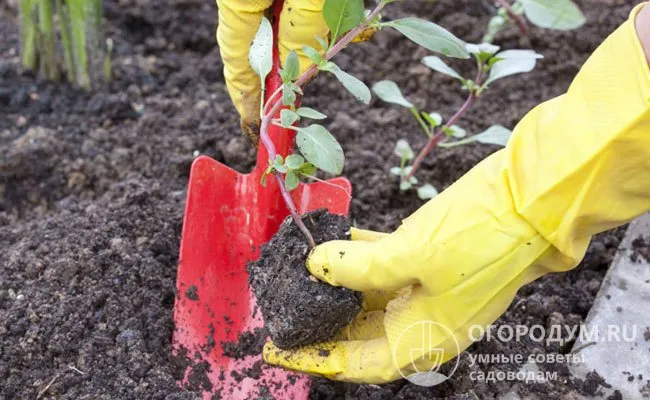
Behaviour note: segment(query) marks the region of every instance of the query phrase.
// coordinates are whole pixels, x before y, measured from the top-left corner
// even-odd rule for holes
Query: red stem
[[[528,25],[525,19],[520,15],[515,12],[510,4],[505,0],[496,0],[507,12],[510,18],[514,20],[517,24],[523,36],[528,36]]]
[[[368,16],[365,22],[353,29],[341,38],[325,55],[324,59],[328,61],[337,54],[365,29],[384,7],[386,3],[381,1]],[[314,248],[315,244],[314,239],[302,220],[291,197],[289,192],[286,188],[282,174],[276,172],[275,175],[283,199],[294,221],[309,242],[310,247]],[[268,130],[275,115],[279,112],[282,107],[282,100],[278,99],[273,105],[267,113],[262,117],[260,127],[260,138],[267,151],[270,160],[275,160],[277,153],[275,147],[269,136]],[[318,74],[318,66],[314,64],[307,69],[295,82],[302,88]],[[268,104],[262,109],[266,110]],[[270,101],[275,96],[271,96]]]
[[[415,173],[429,153],[447,136],[441,126],[437,131],[429,140],[427,144],[420,152],[412,165],[411,171],[405,180],[409,180]],[[447,122],[444,126],[450,126],[456,123],[471,106],[477,97],[475,91],[472,90],[465,102],[461,107]]]

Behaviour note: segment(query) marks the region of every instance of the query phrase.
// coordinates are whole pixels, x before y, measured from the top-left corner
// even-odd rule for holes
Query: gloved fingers
[[[411,268],[405,268],[403,257],[396,258],[395,246],[391,244],[392,234],[375,242],[338,240],[324,243],[315,247],[309,256],[306,264],[310,272],[317,278],[335,286],[343,286],[351,289],[365,292],[372,290],[394,291],[419,282],[416,278],[410,275]]]
[[[280,60],[283,65],[289,53],[294,49],[297,53],[299,58],[301,74],[313,63],[303,52],[302,47],[307,45],[321,52],[321,47],[316,38],[318,36],[327,41],[328,29],[322,16],[322,11],[324,0],[285,0],[283,6],[280,16],[280,23],[278,33],[278,45]]]
[[[294,350],[283,350],[278,348],[270,342],[265,343],[263,353],[264,359],[267,363],[277,365],[289,369],[322,376],[330,379],[358,383],[366,383],[377,384],[389,382],[399,378],[400,374],[393,362],[392,353],[386,337],[382,337],[365,341],[341,341],[329,342],[305,347]]]
[[[356,241],[361,241],[374,242],[379,240],[389,235],[386,233],[352,227],[350,230],[351,236],[351,240]]]
[[[368,312],[362,311],[356,316],[351,323],[344,327],[336,336],[333,340],[371,340],[385,336],[383,321],[384,321],[384,310],[377,310]]]
[[[256,143],[259,132],[259,118],[261,81],[250,66],[248,56],[250,46],[256,33],[265,10],[271,6],[273,0],[217,0],[219,17],[217,32],[217,38],[224,67],[224,76],[228,90],[234,105],[241,117],[241,127],[244,134]]]

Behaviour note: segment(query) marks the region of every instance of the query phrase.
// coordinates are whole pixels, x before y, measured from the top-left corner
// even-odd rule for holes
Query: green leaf
[[[327,118],[327,115],[324,114],[318,111],[308,107],[300,107],[297,111],[298,115],[302,117],[319,120]]]
[[[500,47],[489,43],[483,43],[479,44],[467,44],[466,47],[469,52],[477,59],[479,63],[484,63],[494,56],[494,54],[499,51]]]
[[[452,137],[459,138],[464,138],[467,134],[466,130],[462,128],[457,125],[453,125],[449,127],[448,126],[449,132],[449,133]]]
[[[489,128],[483,132],[473,136],[470,139],[486,144],[493,144],[502,146],[506,145],[512,133],[512,131],[500,125],[494,125]]]
[[[372,89],[375,94],[382,100],[386,102],[395,104],[400,105],[404,107],[409,108],[413,107],[413,104],[406,99],[403,95],[400,89],[396,83],[392,81],[388,80],[384,80],[378,82],[373,85]]]
[[[316,172],[317,168],[314,164],[307,162],[300,167],[299,172],[304,175],[309,176],[313,176]]]
[[[494,39],[497,33],[506,25],[507,19],[500,15],[496,15],[491,18],[489,22],[485,33],[482,39],[483,42],[491,43]]]
[[[305,54],[314,64],[319,65],[324,61],[320,53],[315,49],[309,46],[306,45],[302,47],[302,49]]]
[[[298,56],[296,52],[292,50],[287,57],[286,62],[285,60],[284,68],[281,72],[282,81],[285,83],[295,80],[298,76],[300,72],[300,66]]]
[[[499,60],[493,64],[490,70],[490,75],[484,84],[488,85],[497,80],[511,75],[529,72],[533,70],[536,64],[537,59],[544,58],[532,50],[507,50],[496,54],[495,57]]]
[[[414,185],[418,183],[418,179],[414,177],[412,177],[407,180],[401,180],[400,183],[400,189],[401,191],[405,191],[411,189]],[[403,171],[406,171],[409,167],[403,169]],[[408,176],[408,173],[406,173],[406,174],[402,176]]]
[[[465,47],[465,43],[448,31],[435,23],[415,18],[404,18],[389,22],[383,23],[382,26],[388,26],[396,29],[411,40],[427,49],[450,57],[463,58],[468,58],[469,54]]]
[[[272,66],[272,47],[273,37],[271,24],[267,18],[263,17],[259,27],[249,51],[249,62],[253,70],[259,75],[262,82],[264,82],[266,77],[271,70]]]
[[[434,186],[428,183],[423,185],[417,189],[417,194],[420,199],[425,200],[431,199],[436,196],[438,192]]]
[[[299,184],[299,180],[298,175],[294,172],[292,171],[288,171],[285,176],[285,184],[287,191],[291,191],[297,188]]]
[[[334,74],[341,84],[354,96],[359,100],[365,104],[369,104],[371,97],[371,93],[368,87],[361,81],[355,77],[347,73],[334,64],[328,71]]]
[[[292,154],[288,156],[287,156],[285,161],[285,165],[288,169],[292,170],[296,170],[300,169],[305,162],[304,158],[301,156],[297,154]]]
[[[577,28],[581,26],[586,22],[586,18],[575,3],[570,0],[520,0],[526,17],[534,24],[540,27],[562,30],[568,30]]]
[[[427,56],[422,59],[422,62],[428,67],[434,70],[452,77],[462,81],[464,78],[440,59],[439,57],[435,56]]]
[[[424,113],[420,113],[423,117],[431,126],[435,128],[441,124],[443,120],[442,116],[438,113],[433,112],[435,113],[428,113],[430,114]]]
[[[401,177],[405,177],[409,175],[412,170],[412,166],[407,166],[403,168],[399,167],[392,167],[390,170],[391,174]],[[414,182],[417,183],[417,180]]]
[[[283,94],[282,99],[283,105],[288,106],[290,106],[294,104],[296,100],[296,95],[291,85],[289,84],[283,84]]]
[[[475,142],[505,146],[507,143],[512,133],[510,130],[500,125],[494,125],[483,132],[459,141],[447,143],[439,143],[439,146],[444,147],[453,147],[467,144]]]
[[[315,124],[304,128],[300,128],[296,137],[296,142],[299,149],[306,159],[317,167],[324,171],[338,176],[342,171],[344,163],[344,154],[340,145],[332,135],[328,132],[326,128],[320,125]]]
[[[286,173],[287,169],[284,165],[284,161],[281,155],[277,155],[275,160],[274,160],[272,164],[272,168],[276,171],[282,173]]]
[[[316,39],[320,45],[323,51],[325,52],[327,51],[329,47],[327,41],[323,38],[319,36],[316,36]]]
[[[409,144],[406,140],[402,139],[401,139],[397,141],[394,151],[394,153],[402,159],[407,160],[412,160],[415,156],[413,151]]]
[[[300,119],[300,116],[295,112],[288,109],[282,109],[280,115],[280,121],[282,126],[286,128],[291,127],[294,123]]]
[[[331,33],[332,43],[339,37],[346,33],[360,24],[364,17],[364,5],[363,0],[325,0],[322,13],[326,24]]]

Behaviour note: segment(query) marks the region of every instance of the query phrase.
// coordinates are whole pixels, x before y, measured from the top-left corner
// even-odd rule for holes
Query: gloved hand
[[[217,37],[224,66],[224,74],[228,90],[235,106],[241,117],[241,129],[255,144],[259,135],[260,83],[259,78],[249,65],[248,52],[263,15],[272,4],[273,0],[217,0],[219,17]],[[302,74],[312,63],[300,49],[305,45],[320,49],[316,36],[327,39],[328,30],[321,13],[324,0],[285,0],[280,17],[280,24],[278,32],[278,45],[280,60],[284,61],[292,49],[298,53]]]
[[[333,341],[292,351],[284,351],[269,343],[264,347],[266,362],[334,379],[354,382],[377,383],[391,381],[415,371],[412,362],[422,371],[434,364],[436,349],[444,349],[442,361],[450,360],[472,343],[471,326],[487,327],[506,310],[520,287],[547,273],[565,271],[575,267],[583,257],[592,235],[625,223],[650,209],[650,69],[634,25],[641,7],[599,47],[580,71],[566,94],[536,107],[517,125],[507,147],[487,158],[450,187],[409,217],[396,232],[385,236],[364,231],[354,231],[352,241],[332,241],[316,247],[308,260],[308,268],[314,276],[330,284],[367,292],[363,313]],[[408,329],[421,321],[432,321],[449,329],[432,326],[430,340],[422,337],[422,329]],[[648,18],[648,9],[638,19]]]

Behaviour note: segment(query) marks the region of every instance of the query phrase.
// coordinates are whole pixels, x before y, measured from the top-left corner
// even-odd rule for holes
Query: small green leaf
[[[577,28],[581,26],[586,22],[586,18],[575,3],[570,0],[520,0],[526,17],[534,24],[540,27],[562,30],[568,30]]]
[[[497,80],[511,75],[529,72],[533,70],[536,64],[537,60],[544,57],[531,50],[507,50],[496,54],[498,61],[493,64],[490,70],[490,74],[484,85],[488,85]]]
[[[407,166],[403,168],[399,167],[392,167],[390,170],[391,174],[401,177],[405,177],[409,175],[412,170],[412,166]],[[411,178],[414,179],[414,177]]]
[[[287,191],[291,191],[297,188],[299,184],[299,180],[298,175],[294,172],[292,171],[288,171],[285,176],[285,184]]]
[[[326,128],[320,125],[315,124],[304,128],[300,128],[296,137],[296,143],[301,152],[308,161],[324,171],[338,176],[342,171],[344,163],[344,154],[340,145],[332,135],[328,132]]]
[[[407,160],[412,160],[415,156],[413,151],[409,144],[406,140],[402,139],[401,139],[397,141],[394,151],[394,153],[402,159]]]
[[[411,189],[414,185],[418,183],[418,179],[414,177],[412,177],[407,180],[401,180],[400,183],[400,189],[401,191],[405,191]],[[402,176],[409,176],[407,172],[406,174]],[[407,170],[405,168],[403,171]]]
[[[302,47],[302,49],[305,54],[314,64],[319,65],[324,61],[320,53],[315,49],[309,46],[306,45]]]
[[[284,161],[282,157],[283,156],[277,155],[275,160],[273,161],[272,168],[276,171],[282,173],[286,173],[287,169],[284,165]]]
[[[400,89],[396,83],[392,81],[388,80],[384,80],[378,82],[373,85],[372,89],[375,94],[382,100],[386,102],[395,104],[400,105],[404,107],[409,108],[413,107],[413,104],[406,99],[403,95]]]
[[[417,194],[420,199],[425,200],[431,199],[436,196],[438,192],[434,186],[428,183],[423,185],[417,189]]]
[[[298,56],[296,52],[292,50],[287,57],[286,62],[285,60],[284,68],[281,73],[281,76],[284,83],[287,83],[296,79],[300,72],[300,66]]]
[[[491,43],[494,39],[497,33],[505,26],[507,20],[504,16],[498,15],[494,15],[490,20],[487,27],[486,32],[483,37],[482,41],[487,43]]]
[[[422,59],[422,62],[428,67],[434,70],[452,77],[463,81],[463,77],[445,63],[439,57],[435,56],[427,56]]]
[[[320,36],[316,36],[316,39],[319,43],[323,51],[325,52],[327,51],[329,47],[327,41],[321,37]]]
[[[457,125],[453,125],[449,127],[450,136],[457,138],[464,138],[467,134],[466,130],[462,128]]]
[[[444,147],[453,147],[467,144],[475,142],[505,146],[507,143],[512,133],[510,130],[500,125],[494,125],[483,132],[459,141],[447,143],[440,143],[439,146]]]
[[[499,51],[500,47],[489,43],[482,43],[480,44],[467,44],[466,47],[469,52],[476,58],[478,62],[482,64],[485,63],[493,57],[495,53]]]
[[[249,62],[252,68],[260,78],[263,83],[266,77],[272,68],[272,47],[273,37],[271,24],[267,18],[263,17],[262,18],[261,22],[249,51]]]
[[[329,72],[333,73],[342,85],[354,96],[359,100],[365,104],[369,104],[371,97],[371,93],[368,87],[362,81],[340,69],[338,66],[334,65]]]
[[[292,170],[296,170],[300,169],[305,162],[304,158],[301,156],[297,154],[292,154],[288,156],[287,156],[285,161],[285,165],[288,169]]]
[[[438,113],[430,113],[428,114],[423,112],[421,114],[426,121],[434,128],[438,126],[442,123],[443,119],[441,115]]]
[[[304,175],[307,176],[313,176],[316,172],[317,168],[314,164],[307,162],[300,167],[299,172]]]
[[[512,131],[500,125],[494,125],[489,128],[483,132],[473,136],[470,138],[481,143],[488,144],[493,144],[502,146],[506,146],[507,143],[512,133]]]
[[[337,38],[359,25],[363,19],[364,15],[364,5],[363,0],[325,0],[322,12],[325,22],[331,33],[332,43],[335,43]]]
[[[294,82],[290,82],[289,85],[291,89],[292,90],[297,93],[301,94],[302,96],[303,92],[300,86]]]
[[[327,118],[327,115],[324,114],[318,111],[308,107],[300,107],[297,111],[298,115],[302,117],[319,120]]]
[[[288,109],[282,109],[280,115],[280,121],[282,126],[286,128],[291,127],[294,123],[300,119],[300,116],[295,112]]]
[[[450,57],[463,58],[468,58],[469,54],[465,47],[465,43],[461,40],[445,29],[438,25],[429,21],[415,18],[404,18],[393,21],[384,23],[381,25],[391,27],[397,30],[411,40],[429,50],[443,54]]]
[[[296,95],[291,85],[289,84],[283,84],[283,94],[282,99],[283,105],[288,106],[290,106],[294,104],[296,100]]]

